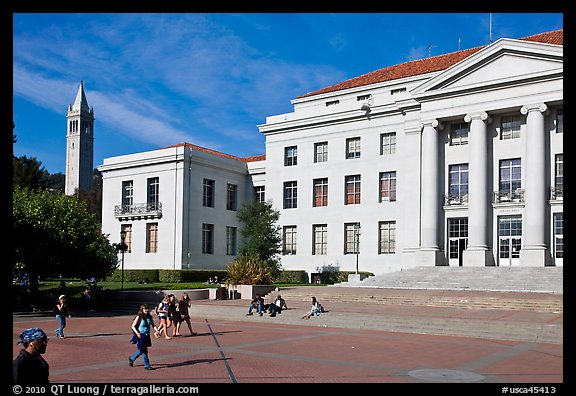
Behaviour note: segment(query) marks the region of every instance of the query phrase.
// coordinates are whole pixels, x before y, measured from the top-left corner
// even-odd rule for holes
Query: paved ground
[[[23,329],[34,326],[44,328],[51,336],[45,356],[51,365],[50,378],[53,383],[80,384],[202,384],[199,391],[211,389],[205,384],[256,383],[451,383],[484,384],[498,394],[504,393],[502,387],[518,384],[548,386],[539,393],[559,393],[564,381],[563,310],[553,310],[517,307],[513,309],[459,306],[390,304],[367,304],[363,302],[330,303],[325,305],[330,311],[307,321],[299,318],[309,307],[305,301],[288,301],[289,310],[276,317],[245,316],[246,300],[200,300],[192,302],[193,329],[199,334],[190,338],[185,328],[182,336],[169,339],[154,339],[150,357],[155,370],[147,372],[139,359],[133,368],[128,366],[127,358],[136,348],[129,343],[131,316],[80,312],[69,320],[65,339],[53,337],[56,321],[50,316],[15,315],[13,325],[13,357],[18,353],[17,336]],[[562,300],[562,296],[539,293],[516,293],[513,298]],[[453,298],[473,300],[479,292],[457,291]],[[386,289],[373,289],[376,299],[380,293],[387,293]],[[427,293],[420,289],[404,293]]]

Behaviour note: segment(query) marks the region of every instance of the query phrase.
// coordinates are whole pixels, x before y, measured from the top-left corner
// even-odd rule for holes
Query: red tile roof
[[[403,78],[444,70],[484,48],[485,46],[481,46],[473,48],[446,54],[422,59],[408,62],[383,68],[345,81],[328,87],[299,96],[299,98],[303,98],[336,91]],[[530,41],[550,44],[563,45],[563,29],[552,31],[521,38],[518,40]]]
[[[193,150],[204,152],[215,155],[231,159],[244,162],[251,162],[258,161],[267,159],[265,155],[252,156],[243,158],[224,153],[192,144],[184,142],[181,143],[161,148],[162,149],[172,148],[179,147],[187,147]]]

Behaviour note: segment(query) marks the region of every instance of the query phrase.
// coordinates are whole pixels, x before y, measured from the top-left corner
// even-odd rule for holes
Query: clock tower
[[[94,115],[93,108],[89,108],[84,89],[83,81],[81,80],[74,104],[68,106],[67,119],[66,152],[66,156],[65,195],[73,195],[77,189],[88,190],[92,188],[93,166],[94,128]]]

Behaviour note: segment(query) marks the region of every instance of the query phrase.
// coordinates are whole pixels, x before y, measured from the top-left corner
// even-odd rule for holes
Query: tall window
[[[214,226],[213,224],[209,224],[203,223],[202,226],[202,253],[207,254],[213,254],[213,246],[214,230]]]
[[[132,250],[132,224],[122,224],[121,227],[121,232],[124,232],[126,236],[124,242],[126,243],[127,247],[126,253],[130,253]]]
[[[555,179],[554,183],[556,191],[556,195],[558,192],[563,195],[563,154],[557,154],[555,157]]]
[[[257,202],[261,202],[261,203],[265,202],[265,186],[258,186],[254,187],[254,198]]]
[[[345,239],[344,254],[355,254],[360,252],[359,248],[360,236],[360,223],[344,223],[345,231]]]
[[[396,202],[396,174],[395,170],[390,172],[380,172],[379,176],[380,182],[379,190],[380,190],[379,198],[379,202]]]
[[[203,206],[208,207],[214,207],[214,191],[215,181],[210,179],[204,179],[203,182]]]
[[[133,205],[133,182],[134,181],[131,180],[127,181],[123,181],[122,184],[122,206],[124,207],[128,207]]]
[[[555,258],[563,258],[563,213],[554,213],[554,250]]]
[[[284,160],[284,165],[287,166],[293,166],[297,165],[297,146],[292,146],[288,147],[285,147]]]
[[[315,153],[314,162],[317,163],[323,162],[327,162],[328,158],[328,142],[320,142],[314,144],[314,151]]]
[[[453,198],[462,197],[468,194],[468,182],[469,184],[468,175],[468,164],[458,164],[454,165],[449,165],[449,195]]]
[[[297,208],[297,181],[291,181],[289,182],[284,182],[284,209]]]
[[[237,227],[226,226],[226,254],[229,255],[236,255],[237,253]]]
[[[155,206],[159,203],[159,180],[158,176],[153,178],[148,178],[147,181],[147,201],[148,205]]]
[[[500,161],[500,173],[499,190],[501,194],[510,194],[514,193],[517,189],[521,188],[521,161],[518,157],[517,159],[508,159]]]
[[[283,226],[283,255],[291,255],[296,254],[296,248],[297,230],[296,226]]]
[[[361,192],[361,175],[351,175],[349,176],[345,176],[345,205],[352,204],[360,204]]]
[[[227,204],[226,209],[236,211],[237,209],[237,185],[231,184],[227,184]]]
[[[355,138],[350,138],[346,139],[346,158],[349,159],[360,158],[361,154],[361,149],[360,144],[361,142],[360,137],[353,137]]]
[[[146,223],[146,253],[156,253],[158,250],[158,223]]]
[[[451,124],[450,137],[450,146],[467,145],[469,140],[469,124],[464,122],[459,123],[455,123]]]
[[[313,226],[313,250],[312,255],[327,255],[327,224],[317,224]]]
[[[556,115],[556,133],[563,133],[563,109],[558,109]]]
[[[380,135],[380,154],[383,155],[387,155],[394,154],[396,151],[396,132],[392,132],[390,133],[384,133]]]
[[[396,236],[396,221],[379,221],[379,237],[378,254],[395,254]]]
[[[519,138],[521,129],[521,120],[520,116],[507,116],[502,117],[501,126],[501,132],[500,139],[503,140]]]
[[[322,178],[320,179],[313,179],[313,207],[328,206],[328,178]]]

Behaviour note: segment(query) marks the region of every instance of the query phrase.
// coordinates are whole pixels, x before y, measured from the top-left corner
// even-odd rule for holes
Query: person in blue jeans
[[[66,326],[66,318],[69,317],[69,313],[68,306],[66,300],[66,295],[60,295],[58,302],[54,308],[55,317],[58,323],[58,327],[55,331],[57,337],[64,338],[64,329]]]
[[[148,305],[142,304],[139,308],[137,316],[134,319],[131,327],[133,334],[131,341],[132,343],[137,344],[137,351],[132,354],[129,358],[129,365],[133,368],[134,363],[138,357],[143,356],[144,367],[147,371],[153,369],[150,364],[148,353],[148,349],[151,345],[150,329],[153,328],[156,332],[157,330],[156,326],[150,313]]]
[[[249,309],[247,314],[245,315],[250,316],[254,314],[252,312],[255,308],[260,316],[264,315],[263,314],[264,306],[264,300],[261,296],[261,295],[257,293],[249,306]]]

